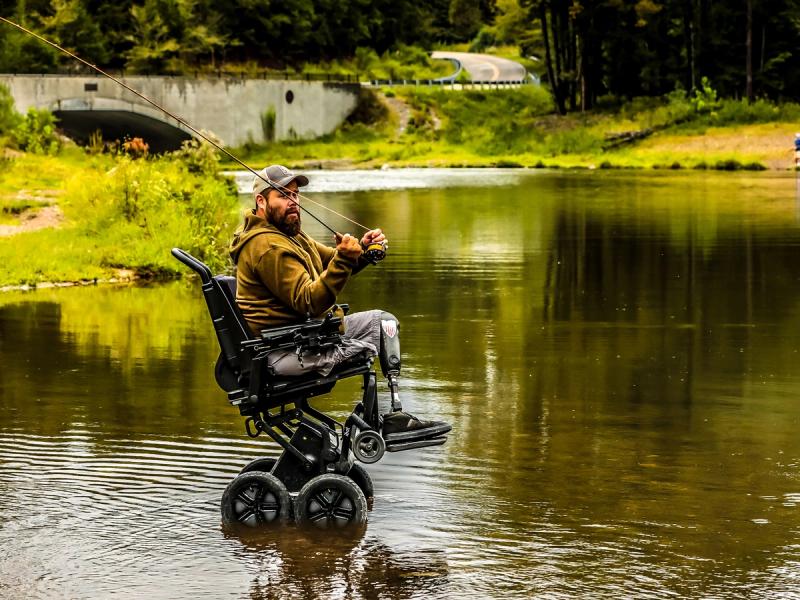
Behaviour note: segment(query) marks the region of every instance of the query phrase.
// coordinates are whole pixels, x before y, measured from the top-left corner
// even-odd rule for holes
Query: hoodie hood
[[[254,237],[261,234],[268,233],[277,233],[282,235],[280,231],[271,224],[267,223],[265,219],[255,213],[255,210],[251,210],[245,213],[245,219],[243,225],[235,231],[229,250],[232,260],[236,263],[240,254],[246,243]]]

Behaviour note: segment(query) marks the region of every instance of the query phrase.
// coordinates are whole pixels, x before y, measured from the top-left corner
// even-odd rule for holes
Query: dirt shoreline
[[[46,281],[28,284],[0,286],[0,293],[15,292],[15,291],[32,292],[39,290],[59,288],[84,287],[106,285],[126,286],[141,283],[166,282],[194,276],[194,274],[176,274],[171,276],[163,275],[156,277],[139,275],[135,271],[122,269],[118,271],[118,275],[107,278],[82,279],[70,281]]]

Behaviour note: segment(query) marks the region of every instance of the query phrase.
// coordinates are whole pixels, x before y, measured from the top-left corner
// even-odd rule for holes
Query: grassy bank
[[[224,261],[224,247],[232,224],[238,217],[236,192],[228,181],[214,176],[190,171],[185,162],[169,158],[134,160],[126,157],[88,156],[82,150],[72,147],[55,156],[24,154],[4,158],[0,178],[0,212],[8,218],[23,205],[30,220],[44,203],[57,208],[60,216],[58,226],[20,233],[8,232],[0,238],[0,287],[51,281],[72,281],[123,276],[162,277],[185,273],[185,269],[169,253],[172,246],[181,246],[219,269]]]
[[[718,100],[710,94],[689,98],[677,93],[661,99],[638,99],[628,103],[565,116],[553,115],[554,106],[547,91],[534,85],[514,90],[479,90],[453,91],[425,88],[387,88],[378,96],[387,109],[382,115],[366,122],[348,123],[333,134],[311,141],[280,142],[266,145],[250,145],[236,150],[245,160],[258,165],[278,161],[305,168],[324,167],[437,166],[448,167],[489,166],[614,168],[785,169],[793,167],[793,139],[800,116],[800,106],[793,104],[774,105],[762,100],[753,104],[732,100]],[[631,143],[619,143],[619,136],[642,137]]]

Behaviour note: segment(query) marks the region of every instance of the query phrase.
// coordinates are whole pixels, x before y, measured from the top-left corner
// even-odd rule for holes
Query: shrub
[[[355,52],[354,65],[358,72],[372,78],[373,76],[374,67],[379,63],[380,59],[373,48],[358,47]]]
[[[722,160],[717,162],[714,167],[716,170],[720,170],[733,171],[741,169],[743,167],[739,161],[732,159]]]
[[[8,87],[4,84],[0,84],[0,134],[8,133],[14,130],[21,123],[21,117],[16,111],[14,105],[14,100]]]
[[[347,119],[347,123],[354,124],[359,123],[369,125],[375,125],[385,122],[389,116],[389,111],[385,103],[381,101],[377,94],[369,88],[363,87],[359,87],[358,96],[356,107]]]
[[[491,27],[482,26],[468,48],[470,52],[482,52],[496,43],[496,39]]]
[[[146,158],[149,153],[149,145],[141,138],[135,137],[131,139],[127,139],[122,145],[122,149],[125,154],[134,159],[141,158]]]
[[[227,265],[225,250],[230,219],[234,218],[238,200],[235,190],[225,181],[191,172],[186,164],[169,156],[144,161],[135,161],[125,157],[120,158],[114,168],[104,176],[89,179],[79,178],[68,183],[66,197],[72,210],[87,215],[83,226],[96,241],[102,266],[134,268],[139,271],[154,273],[177,270],[169,254],[169,248],[176,246],[182,247],[216,270]]]
[[[716,91],[711,85],[710,80],[706,77],[702,77],[700,87],[694,90],[694,94],[691,99],[691,103],[694,108],[697,113],[711,112],[718,107],[718,95]]]
[[[498,160],[495,166],[498,168],[521,168],[524,166],[518,162],[505,159],[500,159],[502,160]]]
[[[21,123],[11,132],[16,143],[21,149],[34,154],[45,154],[52,155],[57,153],[62,145],[56,130],[56,118],[49,110],[30,108]]]
[[[219,171],[219,153],[216,148],[204,140],[193,138],[183,142],[180,149],[170,154],[172,157],[179,160],[185,165],[189,172],[212,176],[217,176]]]

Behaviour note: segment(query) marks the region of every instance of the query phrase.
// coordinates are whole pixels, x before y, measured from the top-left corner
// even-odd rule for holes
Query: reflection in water
[[[0,295],[0,546],[1,594],[81,597],[132,596],[191,597],[204,594],[262,597],[583,596],[594,593],[619,596],[792,596],[800,579],[800,452],[797,372],[800,271],[794,252],[800,241],[792,176],[517,172],[492,187],[453,186],[426,190],[318,192],[316,198],[359,221],[385,227],[391,236],[391,255],[380,267],[361,273],[342,299],[356,310],[383,306],[399,316],[403,333],[403,399],[409,410],[453,421],[454,433],[443,448],[391,455],[369,469],[377,490],[366,533],[356,539],[321,538],[290,528],[274,534],[232,535],[220,531],[218,504],[224,486],[247,461],[277,449],[244,435],[241,419],[212,381],[216,344],[196,282],[140,287],[70,289]],[[315,404],[337,416],[346,414],[360,395],[358,381],[346,381]],[[324,230],[308,222],[310,233],[325,240]]]
[[[287,527],[275,531],[255,532],[251,530],[225,531],[226,538],[240,542],[243,548],[234,551],[239,559],[253,565],[256,574],[250,589],[250,597],[254,599],[282,597],[320,597],[403,598],[441,596],[447,591],[448,567],[444,551],[397,553],[380,541],[366,541],[362,534],[318,532]]]

